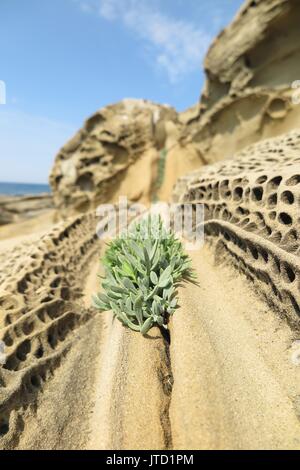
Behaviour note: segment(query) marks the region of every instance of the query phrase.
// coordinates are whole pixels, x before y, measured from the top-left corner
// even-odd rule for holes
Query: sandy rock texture
[[[200,102],[186,112],[178,114],[171,108],[139,100],[126,100],[98,111],[58,154],[50,177],[56,208],[64,220],[53,226],[53,213],[0,228],[0,360],[6,359],[0,370],[0,449],[300,449],[300,246],[300,107],[293,100],[291,82],[300,78],[300,3],[294,0],[248,0],[231,25],[222,32],[210,47],[205,63],[207,82]],[[94,210],[99,203],[116,202],[119,195],[126,195],[131,201],[150,202],[155,197],[166,202],[173,191],[173,201],[179,204],[204,205],[205,219],[200,227],[205,231],[205,244],[201,249],[189,252],[198,283],[185,284],[178,289],[180,306],[173,316],[168,333],[153,328],[146,337],[125,328],[108,312],[101,314],[91,306],[91,295],[98,290],[103,268],[99,260],[106,247],[95,234],[99,221]],[[103,216],[101,227],[108,226],[108,219]]]
[[[0,339],[3,343],[4,365],[0,369],[0,449],[76,449],[171,448],[171,440],[168,411],[172,386],[172,378],[169,368],[168,345],[158,330],[153,329],[148,339],[123,328],[119,322],[113,320],[111,313],[99,314],[91,305],[91,295],[99,289],[99,280],[96,274],[103,274],[99,258],[104,247],[96,233],[98,220],[92,212],[62,222],[40,237],[26,240],[2,251],[0,242],[0,319]]]
[[[37,397],[60,364],[75,339],[77,329],[88,322],[92,314],[80,305],[82,284],[86,271],[87,264],[91,256],[96,253],[98,239],[94,229],[95,216],[91,214],[73,220],[66,224],[58,225],[37,240],[20,244],[1,253],[0,294],[0,338],[5,345],[6,363],[0,370],[0,434],[1,448],[11,448],[17,445],[24,429],[24,421],[30,420],[30,414],[35,411]]]
[[[91,295],[99,289],[98,275],[104,271],[98,259],[105,248],[96,235],[97,220],[92,212],[59,224],[41,237],[13,247],[11,251],[0,252],[1,269],[0,273],[1,339],[4,343],[5,363],[0,372],[0,449],[296,449],[300,448],[299,398],[300,394],[299,364],[293,359],[299,328],[294,304],[281,302],[284,289],[296,297],[298,286],[267,268],[276,256],[278,267],[286,270],[285,248],[276,243],[263,245],[266,235],[258,228],[239,231],[237,220],[221,234],[210,230],[208,219],[207,244],[202,250],[190,253],[199,285],[188,284],[179,288],[180,306],[170,325],[170,339],[153,327],[146,339],[115,321],[110,312],[99,314],[91,305]],[[278,300],[272,293],[275,281],[279,295]],[[251,236],[256,235],[255,246]]]
[[[188,202],[192,204],[203,203],[205,208],[205,219],[204,226],[207,238],[214,239],[219,256],[230,255],[238,270],[246,275],[251,282],[257,284],[258,290],[264,293],[267,301],[278,307],[281,313],[285,312],[288,318],[295,326],[299,327],[300,301],[299,283],[300,225],[299,217],[300,201],[300,132],[294,131],[283,136],[252,145],[230,160],[212,165],[183,179],[175,191],[175,199],[180,202]],[[179,190],[182,196],[176,198]]]
[[[174,316],[171,328],[171,343],[170,352],[172,372],[174,381],[169,412],[173,448],[213,450],[232,449],[240,450],[247,449],[300,449],[300,428],[299,398],[300,386],[299,364],[292,359],[299,350],[296,346],[299,331],[290,328],[285,320],[259,296],[257,286],[239,272],[225,255],[219,256],[214,247],[207,244],[201,250],[190,253],[197,273],[199,286],[188,285],[180,291],[180,308]]]
[[[10,197],[6,196],[0,196],[0,225],[4,225],[19,222],[48,213],[48,212],[54,208],[53,199],[50,194],[39,194],[41,195],[23,196],[14,196]]]
[[[183,141],[192,143],[208,163],[228,158],[245,147],[262,139],[277,136],[300,126],[299,88],[300,64],[300,3],[296,0],[247,0],[232,23],[218,35],[212,44],[205,59],[206,83],[199,103],[181,115],[180,119],[186,124],[182,137]]]
[[[98,206],[98,204],[117,200],[118,195],[126,195],[130,200],[145,202],[151,200],[151,194],[155,189],[155,179],[160,150],[167,145],[168,137],[179,125],[177,114],[173,108],[142,100],[125,99],[119,103],[101,109],[86,121],[84,126],[61,150],[57,156],[50,177],[50,182],[53,190],[55,203],[61,214],[73,212],[83,212]]]

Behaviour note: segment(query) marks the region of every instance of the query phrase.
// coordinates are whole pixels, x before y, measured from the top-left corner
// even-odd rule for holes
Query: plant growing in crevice
[[[93,296],[94,306],[102,311],[112,310],[115,317],[124,325],[145,335],[155,325],[166,328],[170,317],[178,306],[177,292],[176,288],[181,281],[194,281],[195,276],[190,264],[189,257],[184,253],[182,245],[173,233],[169,233],[164,227],[160,216],[147,216],[149,217],[136,224],[125,234],[114,240],[110,243],[103,259],[105,274],[102,284],[103,292]]]

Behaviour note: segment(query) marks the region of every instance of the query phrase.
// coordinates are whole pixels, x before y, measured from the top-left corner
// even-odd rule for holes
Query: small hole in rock
[[[286,184],[289,186],[294,186],[300,183],[300,175],[295,175],[293,176],[286,181]]]
[[[252,194],[252,199],[257,201],[261,201],[263,197],[263,188],[259,187],[255,187],[254,189],[253,187]]]
[[[40,358],[43,357],[44,353],[44,350],[42,346],[41,346],[36,350],[35,355],[36,358]]]
[[[282,203],[283,202],[287,204],[291,204],[290,205],[294,203],[294,196],[292,192],[290,191],[284,191],[281,196]]]
[[[266,182],[267,180],[267,176],[265,175],[261,176],[256,180],[257,185],[258,184],[262,184]]]
[[[40,381],[38,377],[39,376],[32,376],[31,379],[31,384],[36,388],[38,388],[40,385]]]
[[[285,265],[285,270],[287,277],[290,282],[294,282],[294,281],[296,277],[296,276],[293,270],[289,265]]]
[[[279,222],[285,225],[290,225],[294,222],[293,221],[290,215],[284,212],[283,212],[279,214],[278,218]]]
[[[29,353],[31,349],[31,345],[30,340],[27,340],[18,346],[16,353],[17,358],[21,361],[25,361],[28,353]]]
[[[277,203],[278,197],[277,199],[277,194],[275,193],[271,195],[270,195],[268,199],[268,203],[270,207],[274,207]]]
[[[277,189],[277,188],[280,184],[282,180],[282,176],[277,176],[273,178],[269,181],[268,185],[268,189]]]
[[[2,436],[6,435],[9,431],[9,423],[6,421],[0,421],[0,436]]]
[[[242,198],[243,194],[243,188],[241,187],[236,187],[234,190],[234,200],[238,200]]]

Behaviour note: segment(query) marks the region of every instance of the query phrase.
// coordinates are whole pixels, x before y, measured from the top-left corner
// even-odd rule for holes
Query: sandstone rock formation
[[[172,108],[137,100],[126,100],[98,111],[58,154],[51,176],[55,204],[62,216],[68,216],[73,212],[86,212],[58,224],[45,234],[15,241],[12,249],[0,243],[0,362],[0,369],[0,449],[300,449],[300,378],[299,373],[300,257],[300,107],[291,103],[291,81],[300,79],[299,26],[300,4],[295,0],[248,0],[232,24],[213,43],[206,60],[207,84],[200,102],[179,116]],[[168,200],[172,184],[182,174],[173,191],[176,203],[204,204],[205,247],[189,254],[199,282],[179,287],[180,306],[170,324],[169,336],[154,328],[146,338],[125,328],[108,312],[101,314],[91,306],[91,295],[99,289],[97,274],[104,274],[98,257],[105,247],[96,236],[97,220],[93,209],[101,202],[114,202],[119,195],[126,195],[133,201],[149,202],[154,196]],[[105,227],[109,219],[105,218],[101,222]]]
[[[250,146],[230,160],[211,165],[180,180],[175,191],[175,200],[182,203],[188,202],[194,205],[198,203],[205,204],[205,220],[204,227],[208,239],[214,239],[219,256],[229,254],[237,269],[245,274],[252,282],[257,284],[258,290],[265,294],[266,299],[280,311],[285,313],[289,320],[298,328],[299,324],[300,304],[299,278],[300,272],[299,260],[300,252],[300,221],[299,217],[300,203],[300,131],[295,131],[280,137],[267,140]]]
[[[121,194],[134,201],[149,202],[156,196],[165,200],[169,198],[172,186],[180,176],[205,164],[230,158],[245,147],[260,140],[280,135],[300,126],[300,89],[297,84],[300,79],[300,34],[299,30],[300,6],[296,0],[248,0],[230,25],[214,41],[205,59],[206,83],[199,103],[185,112],[178,114],[171,108],[140,100],[126,100],[103,109],[87,120],[83,128],[59,151],[50,179],[56,206],[63,216],[69,211],[84,212],[104,202],[115,200]],[[166,171],[163,178],[156,173]],[[161,150],[168,152],[161,158]]]
[[[55,164],[50,177],[50,182],[53,190],[55,204],[61,213],[73,211],[83,212],[96,207],[100,203],[116,200],[119,194],[128,196],[131,201],[149,201],[155,185],[155,172],[159,156],[158,151],[164,148],[167,144],[169,128],[170,132],[179,125],[175,110],[167,106],[158,105],[142,100],[124,100],[119,103],[102,109],[87,120],[83,128],[64,146],[56,157]]]
[[[6,252],[0,255],[1,266],[0,281],[0,338],[5,344],[6,363],[0,370],[0,448],[9,448],[17,445],[22,430],[24,417],[29,416],[38,394],[54,372],[69,349],[77,329],[90,320],[90,313],[80,305],[81,287],[86,271],[86,264],[97,249],[98,239],[94,229],[95,216],[87,215],[77,218],[64,225],[59,225],[35,244],[21,245],[10,253]]]
[[[42,195],[22,196],[11,197],[5,196],[0,196],[0,226],[3,225],[18,222],[29,219],[33,217],[36,217],[47,212],[54,208],[52,196],[49,194],[40,194]]]
[[[215,40],[209,50],[205,60],[206,84],[199,104],[182,115],[187,124],[182,136],[183,142],[192,142],[207,161],[212,162],[228,158],[246,146],[265,138],[276,136],[300,126],[299,88],[295,88],[300,77],[300,3],[296,0],[248,0],[234,20]]]

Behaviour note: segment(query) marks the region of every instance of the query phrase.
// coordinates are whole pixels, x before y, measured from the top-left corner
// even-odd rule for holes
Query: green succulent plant
[[[134,224],[130,231],[114,240],[109,245],[104,255],[103,262],[105,269],[102,285],[103,292],[93,296],[93,302],[95,307],[102,311],[112,310],[115,317],[124,325],[145,335],[155,325],[166,328],[170,317],[178,306],[178,302],[176,288],[181,280],[193,281],[195,276],[190,264],[189,258],[184,252],[181,242],[171,233],[167,232],[163,224],[160,216],[149,216],[138,223]]]

